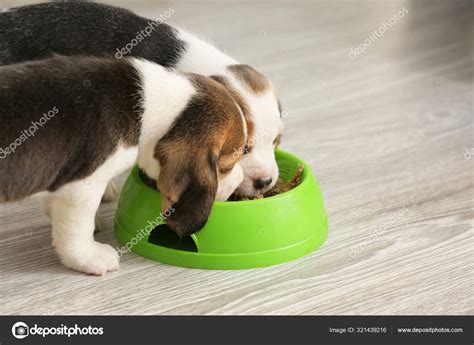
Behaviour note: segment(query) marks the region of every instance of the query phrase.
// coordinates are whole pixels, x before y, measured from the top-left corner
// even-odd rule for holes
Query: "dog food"
[[[238,201],[249,200],[260,199],[277,195],[288,191],[294,188],[300,184],[304,166],[300,164],[297,168],[293,177],[286,182],[283,179],[279,178],[276,184],[273,188],[266,192],[258,195],[254,197],[249,197],[236,195],[235,193],[230,196],[229,201]],[[156,181],[150,178],[144,173],[140,170],[140,176],[142,180],[147,185],[152,188],[156,188]]]
[[[277,182],[273,188],[266,192],[258,195],[254,197],[244,197],[234,194],[228,199],[231,201],[238,201],[249,200],[260,199],[277,195],[288,191],[294,188],[300,184],[302,175],[304,168],[304,166],[300,164],[297,168],[294,175],[291,179],[286,182],[283,179],[279,178]]]

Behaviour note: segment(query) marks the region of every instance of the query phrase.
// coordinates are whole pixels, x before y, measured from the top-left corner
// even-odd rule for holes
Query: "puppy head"
[[[247,141],[242,152],[243,156],[240,164],[243,169],[243,181],[236,192],[241,195],[254,196],[265,192],[273,187],[277,182],[279,173],[274,151],[280,140],[283,130],[283,123],[281,117],[281,108],[276,91],[271,82],[263,75],[248,65],[230,65],[226,76],[213,76],[212,78],[224,85],[240,107],[246,118],[248,131]]]
[[[175,210],[167,219],[167,223],[179,236],[183,237],[196,232],[204,226],[210,214],[213,203],[217,196],[220,200],[225,200],[241,182],[243,178],[242,170],[238,163],[243,154],[235,154],[234,147],[243,148],[246,142],[246,124],[242,113],[231,97],[223,86],[209,78],[191,74],[187,76],[189,77],[197,91],[173,124],[171,128],[158,142],[155,148],[154,157],[159,161],[160,170],[156,185],[163,195],[162,212],[171,207]]]

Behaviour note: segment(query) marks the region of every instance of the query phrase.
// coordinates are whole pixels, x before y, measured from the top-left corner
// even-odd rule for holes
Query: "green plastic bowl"
[[[293,176],[298,165],[303,163],[304,169],[300,185],[290,191],[268,198],[247,201],[215,202],[208,221],[203,229],[187,238],[180,240],[177,235],[169,229],[160,216],[161,194],[156,190],[147,186],[142,179],[138,168],[134,167],[123,188],[115,218],[115,230],[117,238],[123,245],[121,252],[130,250],[149,259],[176,266],[205,269],[247,269],[273,265],[289,261],[303,256],[320,247],[327,237],[328,223],[319,187],[309,165],[289,153],[278,150],[276,156],[280,171],[280,176],[285,180]]]

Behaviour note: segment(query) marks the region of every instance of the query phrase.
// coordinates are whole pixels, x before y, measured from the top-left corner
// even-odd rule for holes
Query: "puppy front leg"
[[[64,265],[75,270],[86,273],[96,275],[103,275],[108,271],[113,271],[119,269],[119,258],[117,253],[112,246],[95,241],[93,236],[95,225],[95,216],[105,189],[105,183],[96,183],[88,181],[87,183],[79,182],[75,182],[62,188],[53,194],[51,201],[51,215],[53,227],[53,245],[61,260]]]

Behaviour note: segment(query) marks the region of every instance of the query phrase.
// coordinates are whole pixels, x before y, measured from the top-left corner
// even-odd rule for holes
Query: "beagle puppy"
[[[67,267],[90,274],[100,275],[118,268],[119,262],[117,253],[111,246],[94,241],[94,217],[107,184],[111,179],[137,163],[146,174],[157,181],[157,186],[164,196],[162,212],[172,207],[173,211],[166,222],[181,237],[194,233],[207,222],[214,199],[225,200],[242,183],[243,171],[238,162],[242,155],[236,155],[234,149],[243,149],[247,140],[247,125],[244,115],[225,87],[211,78],[177,72],[148,61],[134,58],[114,59],[107,58],[54,56],[43,60],[9,65],[0,68],[0,201],[15,201],[34,194],[41,197],[46,211],[52,219],[53,244],[61,260]]]
[[[244,172],[243,181],[236,192],[242,195],[253,196],[269,190],[277,181],[279,173],[274,154],[274,148],[283,132],[283,124],[281,118],[281,108],[275,88],[267,78],[250,66],[241,64],[220,51],[212,45],[179,28],[173,27],[165,23],[175,10],[170,8],[165,15],[156,20],[146,19],[127,10],[102,4],[86,2],[74,2],[58,3],[54,2],[14,8],[0,14],[0,65],[14,63],[48,57],[52,53],[67,55],[113,56],[119,60],[128,56],[138,57],[168,67],[173,67],[181,71],[210,76],[226,88],[245,115],[248,126],[248,140],[243,150],[234,147],[235,155],[244,154],[241,164]]]

